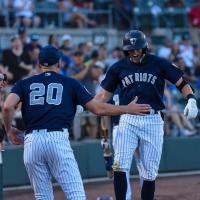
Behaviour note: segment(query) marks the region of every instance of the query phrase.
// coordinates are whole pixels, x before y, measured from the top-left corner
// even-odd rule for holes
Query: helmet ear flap
[[[148,47],[141,49],[143,50],[143,54],[146,54],[148,51]]]
[[[124,54],[127,58],[128,54],[129,56],[128,51],[123,51]]]

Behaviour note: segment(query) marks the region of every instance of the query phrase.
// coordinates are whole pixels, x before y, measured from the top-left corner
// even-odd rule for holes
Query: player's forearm
[[[193,94],[193,90],[192,89],[189,85],[190,84],[188,84],[184,86],[181,92],[182,92],[182,93],[185,98],[188,98],[186,97],[190,94]]]
[[[111,116],[125,114],[129,112],[128,106],[118,106],[106,103],[99,102],[97,103],[96,104],[95,109],[91,112],[93,112],[98,115],[103,116]]]
[[[14,115],[14,109],[12,108],[8,108],[10,107],[3,106],[3,110],[2,115],[3,113],[3,119],[4,125],[6,132],[8,132],[12,126],[12,122]]]
[[[176,83],[176,86],[186,99],[187,98],[188,98],[189,93],[190,94],[193,94],[194,93],[190,85],[181,77]]]

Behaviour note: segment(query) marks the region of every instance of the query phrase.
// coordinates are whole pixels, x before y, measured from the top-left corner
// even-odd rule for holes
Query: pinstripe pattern
[[[163,129],[163,125],[164,123],[160,115],[161,114],[152,114],[143,116],[133,115],[126,114],[121,116],[118,131],[114,142],[114,146],[115,154],[114,163],[119,166],[119,170],[124,171],[129,171],[131,166],[133,151],[134,153],[136,148],[139,144],[140,154],[140,158],[137,163],[137,167],[140,175],[144,180],[155,180],[157,175],[161,156],[162,151],[163,137],[164,132]]]
[[[80,173],[71,148],[68,138],[68,132],[66,128],[65,131],[61,132],[56,131],[52,132],[48,132],[45,130],[33,131],[33,133],[25,136],[24,149],[24,163],[29,177],[35,193],[35,198],[38,200],[54,200],[51,180],[52,176],[54,177],[61,186],[63,191],[64,191],[65,195],[68,200],[86,200],[85,194]]]
[[[130,171],[126,171],[127,185],[126,200],[131,200],[132,198],[131,197],[132,195],[130,181]],[[113,147],[114,145],[116,136],[118,129],[118,125],[114,126],[113,129],[112,133],[113,139]]]

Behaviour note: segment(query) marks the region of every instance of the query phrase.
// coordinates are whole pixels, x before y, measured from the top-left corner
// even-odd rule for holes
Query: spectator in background
[[[13,1],[11,0],[1,0],[0,3],[0,27],[5,27],[7,25],[9,26],[10,25],[8,21],[7,20],[7,19],[10,20],[11,23],[13,23],[12,20],[12,14],[8,12],[12,9],[13,3]]]
[[[50,34],[48,38],[48,45],[50,45],[56,48],[58,48],[59,47],[57,35],[55,34]]]
[[[62,53],[62,73],[63,75],[67,75],[67,71],[68,67],[72,65],[73,62],[71,56],[72,46],[71,41],[72,39],[70,35],[68,34],[66,34],[62,36],[61,40],[61,44],[60,48],[59,48]]]
[[[60,49],[61,55],[62,53],[61,58],[61,64],[60,68],[59,73],[65,76],[68,76],[68,71],[69,65],[70,67],[72,63],[72,59],[69,54],[69,50],[68,47],[62,46]]]
[[[2,61],[4,68],[8,70],[7,74],[9,81],[10,84],[14,84],[17,81],[28,75],[30,71],[31,71],[33,66],[31,65],[29,55],[28,56],[27,51],[24,50],[23,45],[18,35],[16,35],[11,38],[11,48],[5,49],[4,52],[3,50]]]
[[[193,75],[194,75],[194,64],[193,59],[194,61],[193,47],[191,43],[191,39],[189,33],[187,33],[182,36],[182,43],[180,45],[180,56],[184,61],[186,66],[185,71],[187,71],[188,74]]]
[[[30,38],[30,44],[29,42],[26,46],[25,44],[25,50],[29,51],[31,49],[34,47],[38,47],[40,50],[42,47],[39,42],[39,35],[37,34],[32,34]]]
[[[36,47],[35,46],[32,50],[31,59],[31,63],[33,66],[33,67],[28,76],[32,76],[38,74],[42,72],[42,70],[40,66],[39,64],[38,66],[38,58],[40,51],[41,50]]]
[[[18,33],[19,37],[22,42],[24,46],[29,43],[30,43],[30,38],[27,36],[26,29],[24,26],[20,26],[19,28],[18,26]]]
[[[196,2],[195,6],[191,8],[192,9],[188,12],[188,16],[190,24],[190,35],[191,33],[193,43],[199,43],[200,41],[200,0],[196,0]]]
[[[93,46],[92,42],[83,42],[78,44],[78,49],[79,49],[84,52],[85,56],[85,61],[86,61],[90,60],[93,48]]]
[[[171,53],[169,54],[168,58],[172,63],[176,58],[180,57],[180,46],[178,42],[174,42],[172,45],[171,49]]]
[[[105,60],[107,56],[107,49],[105,45],[104,44],[100,44],[102,45],[99,45],[98,52],[99,54],[98,59],[103,62],[105,62]]]
[[[116,62],[123,58],[124,56],[123,52],[121,48],[117,46],[117,47],[114,48],[111,53],[111,56],[108,56],[105,61],[105,63],[106,67],[110,67],[112,65]]]
[[[36,46],[32,48],[30,56],[31,56],[30,59],[31,63],[34,67],[34,69],[37,64],[38,66],[38,60],[39,54],[41,49],[38,47]]]
[[[188,68],[184,60],[181,56],[179,56],[173,61],[174,63],[174,64],[178,66],[184,73],[183,77],[189,82],[194,82],[192,83],[196,82],[197,78],[193,75],[195,74],[191,74],[190,70],[188,70]]]
[[[89,67],[90,66],[94,65],[94,64],[98,59],[99,61],[99,51],[95,49],[95,50],[92,51],[90,57],[89,57],[86,59],[84,60],[86,60],[84,64],[84,65]],[[86,55],[88,56],[87,53]],[[84,49],[83,47],[82,49]]]
[[[134,28],[136,25],[135,18],[134,14],[133,9],[136,5],[138,0],[115,0],[113,1],[115,6],[115,7],[119,13],[121,13],[122,14],[115,16],[117,17],[116,20],[117,20],[116,22],[117,26],[119,29],[123,29],[128,27],[131,25],[126,23],[128,22],[129,23],[127,20],[127,18],[131,20],[132,20],[132,24],[131,24]]]
[[[166,0],[165,3],[165,7],[174,8],[184,8],[185,6],[185,1],[183,0]]]
[[[90,27],[94,27],[96,24],[96,22],[90,19],[77,8],[79,7],[76,7],[74,1],[70,0],[60,0],[58,3],[59,10],[63,12],[64,14],[64,22],[66,26],[70,26],[75,27],[81,28],[80,29],[88,26]]]
[[[41,46],[39,42],[39,35],[35,34],[32,34],[30,38],[30,43],[26,44],[24,48],[27,53],[28,51],[29,59],[31,59],[31,55],[34,48],[36,47],[41,50],[42,47]]]
[[[105,64],[104,63],[100,61],[96,61],[96,62],[92,64],[92,65],[88,74],[86,80],[83,81],[83,83],[88,90],[92,95],[95,95],[99,88],[99,83],[100,85],[101,78],[100,78],[103,73],[105,68]],[[93,116],[84,117],[81,122],[81,125],[86,137],[93,138],[93,139],[98,138],[98,131],[99,127],[98,125],[99,117],[93,115]]]
[[[72,40],[71,35],[67,34],[66,34],[62,36],[61,40],[61,44],[60,48],[63,49],[61,48],[66,49],[71,49],[71,38]]]
[[[20,26],[31,27],[38,27],[40,25],[40,21],[41,21],[39,17],[33,14],[34,6],[34,1],[32,0],[14,0],[13,2],[13,6],[15,13],[15,21],[14,25],[15,27]]]
[[[164,59],[169,59],[170,53],[171,55],[172,49],[171,50],[172,46],[172,41],[169,37],[165,37],[163,44],[158,50],[158,53],[157,53],[159,57],[166,58]]]
[[[96,62],[96,58],[94,54],[93,56],[94,56],[91,60],[86,63],[84,63],[84,55],[82,51],[78,50],[76,50],[73,54],[73,56],[74,64],[68,68],[68,75],[78,80],[85,86],[88,91],[94,95],[96,91],[96,86],[93,79],[95,76],[95,69],[91,70]],[[75,139],[80,139],[81,135],[80,131],[82,130],[86,135],[90,137],[95,138],[97,137],[98,130],[97,121],[97,117],[92,115],[88,117],[84,116],[80,113],[78,118],[75,118],[74,123],[73,129]],[[77,127],[82,126],[81,130]]]
[[[84,79],[87,74],[89,70],[89,67],[85,67],[84,64],[84,53],[82,51],[76,50],[78,51],[73,52],[72,56],[72,60],[73,60],[72,66],[69,67],[68,74],[70,77],[75,78],[75,79],[80,81],[80,82]]]
[[[95,86],[94,81],[93,77],[95,72],[96,71],[92,69],[94,66],[96,62],[96,59],[91,60],[86,63],[84,63],[84,55],[82,51],[76,50],[73,54],[74,65],[70,67],[69,67],[68,71],[68,75],[78,80],[85,86],[88,91],[94,95],[96,91],[96,84]]]
[[[98,20],[93,17],[95,16],[90,14],[91,12],[95,12],[95,8],[94,1],[92,0],[86,0],[82,1],[76,0],[74,2],[76,7],[77,7],[80,12],[81,13],[86,16],[86,17],[89,21],[88,25],[87,23],[86,26],[91,27],[95,27],[96,25],[96,20]]]

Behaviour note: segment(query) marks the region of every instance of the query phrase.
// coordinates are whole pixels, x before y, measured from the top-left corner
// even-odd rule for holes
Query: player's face
[[[141,58],[143,54],[143,50],[141,49],[138,49],[134,50],[128,51],[129,56],[131,61],[135,63],[139,63]]]

